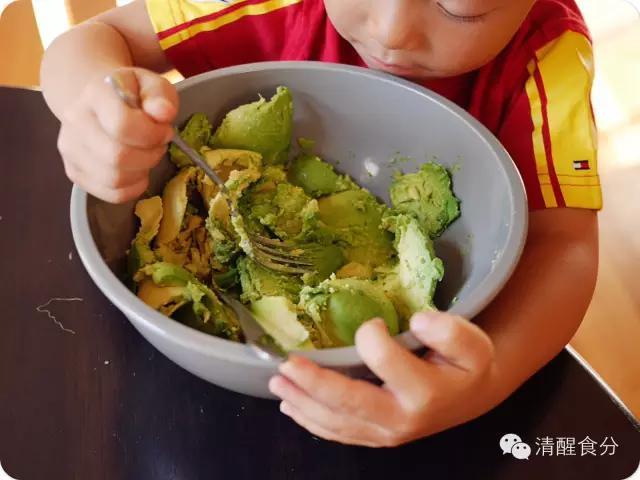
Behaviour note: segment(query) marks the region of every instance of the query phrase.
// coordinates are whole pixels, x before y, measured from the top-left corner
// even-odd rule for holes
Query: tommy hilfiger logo
[[[573,166],[574,170],[589,170],[590,168],[589,161],[587,160],[580,160],[576,161],[573,161]]]

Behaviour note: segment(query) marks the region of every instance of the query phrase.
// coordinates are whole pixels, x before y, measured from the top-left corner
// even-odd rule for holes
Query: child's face
[[[340,34],[353,45],[369,67],[400,76],[417,79],[455,76],[478,68],[493,59],[507,44],[524,20],[535,0],[324,0],[329,17]]]

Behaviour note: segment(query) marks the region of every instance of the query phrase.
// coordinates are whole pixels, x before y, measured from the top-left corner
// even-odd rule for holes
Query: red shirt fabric
[[[566,207],[601,209],[602,201],[597,165],[596,132],[590,98],[593,75],[593,55],[588,31],[574,0],[538,0],[512,40],[497,57],[478,70],[456,77],[425,81],[423,85],[461,106],[493,132],[510,154],[523,178],[531,209]],[[239,0],[235,1],[147,0],[147,10],[161,46],[177,70],[187,77],[217,68],[262,61],[309,60],[366,66],[354,48],[338,34],[328,18],[322,0]]]

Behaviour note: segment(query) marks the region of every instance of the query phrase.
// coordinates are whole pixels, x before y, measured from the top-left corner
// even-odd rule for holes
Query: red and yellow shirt
[[[457,77],[427,81],[423,85],[450,99],[468,111],[493,132],[509,152],[523,177],[531,209],[566,207],[601,209],[602,201],[597,166],[597,138],[590,98],[593,76],[593,57],[589,34],[574,0],[538,0],[525,21],[507,47],[492,61],[476,71]],[[213,69],[251,62],[286,60],[312,60],[366,66],[353,47],[338,34],[327,17],[322,0],[232,0],[226,1],[166,0],[147,0],[147,9],[161,46],[172,63],[186,77]]]

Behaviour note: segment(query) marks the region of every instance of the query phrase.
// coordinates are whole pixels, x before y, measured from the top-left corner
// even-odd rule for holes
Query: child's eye
[[[473,23],[482,21],[485,18],[486,14],[472,15],[461,15],[455,14],[446,9],[440,2],[436,2],[437,5],[442,13],[449,18],[455,21],[467,23]]]

